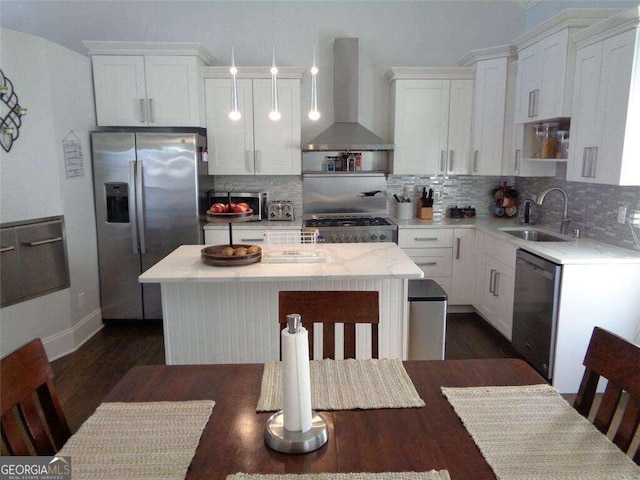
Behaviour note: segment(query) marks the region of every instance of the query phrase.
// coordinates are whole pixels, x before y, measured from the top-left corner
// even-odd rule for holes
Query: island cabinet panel
[[[170,365],[187,364],[258,363],[279,360],[280,330],[278,320],[278,292],[289,290],[357,290],[378,291],[380,304],[379,353],[380,358],[407,358],[407,303],[406,280],[400,279],[365,280],[324,280],[256,282],[248,281],[197,283],[162,283],[163,313],[166,363]],[[371,333],[369,324],[356,327],[356,358],[371,358]],[[314,348],[315,358],[321,358],[322,347],[321,330],[314,330]],[[342,336],[339,330],[335,337],[337,357],[341,355]]]

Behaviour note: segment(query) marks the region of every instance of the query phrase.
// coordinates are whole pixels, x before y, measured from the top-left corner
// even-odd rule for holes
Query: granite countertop
[[[395,243],[389,242],[382,243],[324,244],[317,246],[318,253],[326,257],[327,261],[323,263],[269,263],[263,262],[242,266],[225,267],[204,265],[200,257],[201,245],[186,245],[179,247],[139,277],[141,283],[211,282],[284,281],[333,280],[354,279],[358,280],[379,279],[423,279],[423,271]]]
[[[459,219],[445,218],[441,221],[414,219],[407,220],[393,219],[400,229],[429,228],[474,228],[490,234],[517,247],[556,263],[568,265],[573,264],[607,264],[618,263],[623,264],[634,263],[640,263],[640,252],[623,248],[586,238],[576,239],[570,236],[558,234],[558,228],[542,225],[521,225],[518,220],[487,217],[477,217],[469,219]],[[503,229],[534,229],[566,239],[566,242],[535,242],[524,240],[504,232]]]

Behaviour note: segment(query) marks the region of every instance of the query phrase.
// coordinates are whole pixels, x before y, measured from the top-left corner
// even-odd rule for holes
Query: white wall
[[[42,338],[50,358],[58,357],[74,349],[101,326],[96,244],[89,137],[88,133],[96,127],[90,62],[88,58],[41,38],[5,29],[0,29],[1,51],[0,64],[4,73],[13,83],[21,105],[28,109],[17,139],[9,153],[3,153],[0,163],[0,223],[18,221],[49,216],[64,215],[71,288],[0,309],[0,356],[35,337]],[[66,178],[61,142],[71,129],[81,139],[86,174],[82,177]],[[78,296],[83,293],[83,307],[79,307]]]

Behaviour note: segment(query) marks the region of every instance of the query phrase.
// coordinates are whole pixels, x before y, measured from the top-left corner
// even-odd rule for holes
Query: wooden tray
[[[223,249],[229,247],[229,245],[217,245],[203,248],[201,251],[201,261],[205,264],[215,266],[238,266],[247,265],[260,262],[262,254],[261,248],[257,253],[249,254],[242,256],[225,256],[221,253]],[[235,244],[232,248],[237,248],[241,247],[248,248],[253,245],[239,244]]]
[[[208,222],[219,223],[224,223],[243,222],[251,220],[253,216],[253,211],[254,210],[250,209],[246,212],[234,213],[211,213],[207,211],[206,216]]]

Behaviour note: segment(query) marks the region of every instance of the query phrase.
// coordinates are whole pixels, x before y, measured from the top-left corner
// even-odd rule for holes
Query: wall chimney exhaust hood
[[[335,38],[334,43],[334,100],[334,123],[301,149],[305,151],[378,151],[393,150],[394,145],[387,142],[363,126],[358,123],[358,38]]]

